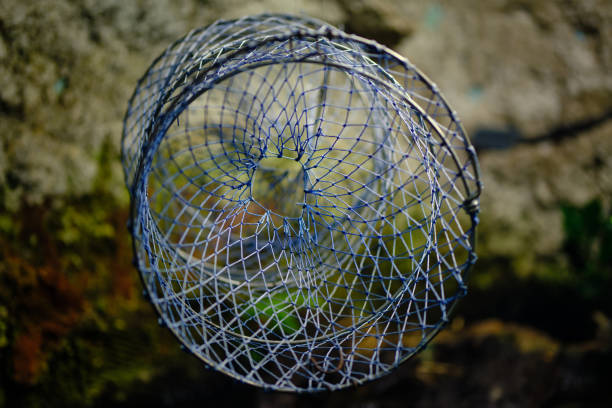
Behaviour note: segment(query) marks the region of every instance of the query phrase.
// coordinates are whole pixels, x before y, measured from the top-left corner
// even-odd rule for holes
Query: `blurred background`
[[[612,407],[611,375],[612,346],[612,2],[604,0],[499,1],[307,0],[158,0],[0,0],[0,407],[203,406],[318,407]],[[123,115],[137,80],[165,46],[191,29],[222,19],[266,11],[308,14],[398,50],[436,82],[463,121],[479,153],[484,185],[477,263],[469,278],[469,295],[461,300],[451,323],[426,350],[383,379],[352,390],[308,396],[262,392],[205,369],[198,360],[184,352],[168,331],[159,327],[152,309],[142,296],[138,273],[132,266],[131,242],[126,227],[129,205],[120,164],[119,149]]]

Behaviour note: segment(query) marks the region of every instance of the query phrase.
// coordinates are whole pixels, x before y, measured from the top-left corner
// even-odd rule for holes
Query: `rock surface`
[[[474,297],[484,301],[492,296],[477,286],[510,272],[508,282],[526,292],[532,287],[530,278],[551,269],[564,280],[568,263],[561,205],[583,206],[595,199],[610,209],[612,191],[612,2],[604,0],[478,0],[409,2],[402,0],[265,0],[245,2],[238,0],[106,0],[4,0],[0,1],[0,295],[0,385],[10,383],[13,391],[0,389],[0,407],[9,391],[19,396],[22,386],[35,386],[41,377],[39,396],[62,387],[64,373],[78,391],[67,388],[56,391],[60,402],[68,395],[92,401],[128,384],[150,384],[146,390],[154,390],[157,381],[174,380],[174,371],[188,366],[199,373],[200,366],[172,354],[175,341],[145,324],[154,320],[146,302],[134,294],[141,291],[130,263],[131,251],[125,226],[128,206],[119,156],[122,121],[127,102],[139,77],[166,46],[186,32],[217,20],[264,12],[285,12],[311,15],[363,36],[373,38],[406,56],[439,86],[464,123],[479,152],[484,185]],[[566,398],[596,390],[599,359],[609,359],[609,310],[585,294],[582,307],[566,307],[568,328],[574,319],[590,327],[592,312],[600,331],[606,333],[607,347],[584,343],[579,350],[554,343],[560,354],[551,362],[522,358],[501,338],[488,342],[463,336],[458,347],[446,343],[405,370],[415,391],[430,385],[419,406],[450,405],[444,398],[462,396],[465,381],[453,372],[466,369],[481,404],[542,405],[528,385],[518,380],[507,388],[516,398],[504,394],[501,371],[494,361],[501,352],[509,353],[503,364],[516,363],[513,373],[555,378],[535,384],[551,396],[559,390]],[[544,307],[526,293],[532,303],[507,300],[508,317],[540,315],[533,310]],[[552,313],[576,293],[585,275],[578,275],[550,305]],[[388,389],[400,395],[406,391],[392,381],[373,385],[361,394],[383,397]],[[491,349],[475,364],[499,376],[482,376],[465,357],[484,345]],[[429,361],[433,353],[443,354],[447,365],[437,366]],[[486,308],[480,302],[470,313],[481,319]],[[493,331],[532,332],[503,325]],[[127,362],[104,360],[107,354],[124,356]],[[197,373],[190,388],[194,392],[203,377]],[[155,350],[155,356],[143,355],[135,347]],[[328,405],[347,406],[339,396]],[[451,384],[441,394],[433,384]],[[261,405],[281,403],[261,396]],[[510,296],[503,282],[496,293]],[[162,372],[166,363],[177,362]]]
[[[283,1],[270,0],[261,2],[217,1],[68,2],[60,0],[29,2],[7,0],[1,3],[0,60],[0,113],[4,125],[0,146],[0,175],[3,206],[8,209],[90,193],[98,164],[97,157],[105,139],[118,151],[123,112],[136,81],[153,58],[174,39],[191,29],[224,18],[267,11],[284,11],[310,14],[395,47],[410,59],[438,84],[459,114],[478,147],[504,146],[504,151],[482,151],[482,172],[486,187],[483,199],[483,229],[505,231],[500,235],[516,237],[512,244],[498,234],[488,235],[484,248],[514,255],[527,248],[518,237],[530,236],[530,248],[550,252],[560,243],[559,220],[546,211],[563,200],[582,202],[600,194],[611,196],[612,190],[605,182],[611,138],[605,137],[610,128],[589,129],[612,118],[612,51],[608,38],[612,37],[612,6],[607,1],[498,1],[482,3],[478,1],[409,3],[398,0],[371,0],[327,2],[296,1],[286,5]],[[113,162],[112,179],[119,199],[123,194],[119,162]],[[567,157],[571,150],[583,162],[604,162],[598,168],[586,167]],[[554,187],[561,173],[566,174],[564,187]],[[537,139],[538,143],[513,146],[524,139]]]

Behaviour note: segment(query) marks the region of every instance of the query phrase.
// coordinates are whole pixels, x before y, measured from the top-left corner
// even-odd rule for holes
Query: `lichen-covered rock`
[[[480,156],[484,185],[479,246],[480,256],[506,256],[528,269],[532,259],[539,254],[551,254],[560,249],[562,238],[560,202],[583,203],[598,196],[611,197],[610,174],[612,106],[612,47],[607,39],[612,31],[612,3],[603,1],[580,2],[540,1],[509,1],[482,2],[469,0],[460,2],[445,1],[431,3],[419,10],[415,31],[398,45],[399,50],[436,81],[462,119],[477,147],[481,147]],[[488,147],[501,147],[505,149],[484,150]]]
[[[494,281],[509,270],[513,280],[549,268],[563,277],[573,274],[563,249],[565,234],[560,204],[581,206],[597,197],[609,210],[612,187],[612,2],[604,0],[499,0],[482,2],[478,0],[409,2],[402,0],[256,0],[138,0],[1,0],[0,9],[0,311],[0,406],[15,397],[24,406],[56,405],[91,404],[103,395],[113,404],[131,387],[131,399],[141,397],[132,384],[147,384],[156,394],[159,384],[188,394],[196,390],[209,399],[211,390],[202,385],[221,379],[202,373],[200,365],[174,348],[176,341],[157,330],[154,316],[145,301],[135,294],[140,292],[125,223],[129,209],[118,154],[124,110],[137,81],[152,61],[166,46],[189,30],[225,18],[264,12],[284,12],[314,16],[397,49],[437,83],[479,147],[484,186],[478,248],[480,260],[471,286],[478,295],[478,279],[489,277],[487,285],[503,287],[506,283]],[[480,395],[489,395],[490,403],[521,400],[499,391],[508,377],[505,364],[535,365],[541,375],[558,370],[512,354],[499,368],[494,362],[505,349],[502,341],[478,363],[498,376],[483,376],[473,369],[472,358],[464,363],[472,383],[484,383]],[[588,356],[596,346],[586,344],[583,351],[559,352],[564,385],[575,384],[564,395],[595,395],[581,379],[598,384]],[[435,402],[440,395],[464,397],[465,376],[456,376],[457,392],[446,386],[454,370],[444,366],[447,373],[426,376],[437,383],[413,383],[415,392],[426,386]],[[585,304],[587,297],[564,309],[584,323],[595,306],[607,323],[610,311],[600,298]],[[451,341],[441,345],[453,359],[482,354],[480,342],[466,355]],[[525,315],[534,315],[520,293],[508,301]],[[514,392],[526,401],[536,401],[515,383]],[[471,305],[481,319],[488,305]],[[597,361],[611,354],[598,345]],[[25,384],[36,384],[36,391],[20,393]],[[587,281],[577,273],[569,283]],[[363,393],[373,395],[380,383]],[[252,391],[235,395],[255,396]]]
[[[374,38],[379,42],[388,46],[393,47],[405,37],[411,34],[414,28],[414,20],[412,19],[409,2],[389,0],[339,0],[338,2],[347,16],[343,22],[343,27],[346,31],[357,34],[366,38]]]
[[[420,24],[413,34],[398,45],[398,49],[435,80],[448,97],[471,133],[481,128],[516,128],[523,137],[535,137],[547,134],[553,130],[580,122],[596,120],[612,113],[612,67],[610,37],[612,26],[612,4],[605,1],[506,1],[485,2],[468,0],[459,2],[447,1],[431,4],[420,11]]]
[[[596,197],[601,197],[607,204],[612,197],[612,120],[576,137],[558,141],[547,141],[534,144],[525,144],[508,151],[491,151],[480,156],[485,188],[482,199],[483,210],[481,228],[480,250],[482,254],[513,257],[524,257],[554,253],[560,248],[564,235],[559,207],[561,203],[583,205]]]

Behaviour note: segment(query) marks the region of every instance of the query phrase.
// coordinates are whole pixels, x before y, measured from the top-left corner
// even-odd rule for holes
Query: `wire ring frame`
[[[475,152],[453,111],[432,82],[404,58],[375,42],[342,32],[316,19],[268,14],[221,22],[193,31],[170,46],[151,66],[137,85],[125,115],[121,157],[132,203],[131,220],[135,260],[150,300],[163,322],[188,350],[215,369],[247,383],[272,389],[298,392],[342,388],[381,377],[424,347],[447,320],[455,301],[466,293],[465,274],[475,260],[474,241],[481,185]]]

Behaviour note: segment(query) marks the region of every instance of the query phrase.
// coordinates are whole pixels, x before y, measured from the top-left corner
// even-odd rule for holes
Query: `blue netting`
[[[342,32],[315,20],[277,15],[262,15],[231,21],[222,21],[195,31],[173,44],[154,62],[136,88],[125,118],[122,158],[132,202],[132,229],[137,265],[152,302],[164,322],[190,351],[218,370],[252,384],[283,390],[338,389],[383,375],[419,350],[447,320],[450,307],[465,293],[464,274],[474,260],[473,243],[480,188],[475,154],[460,124],[434,85],[406,60],[378,44]]]

